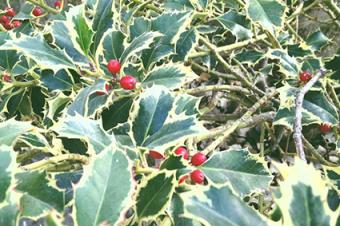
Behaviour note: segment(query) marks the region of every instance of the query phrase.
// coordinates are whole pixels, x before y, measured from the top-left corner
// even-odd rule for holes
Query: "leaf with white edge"
[[[131,39],[133,39],[143,34],[143,33],[151,31],[151,22],[149,19],[142,17],[135,17],[132,24],[129,28],[130,35]]]
[[[57,120],[58,113],[62,112],[66,104],[72,100],[72,96],[67,96],[61,92],[60,92],[53,96],[52,96],[47,99],[44,113],[45,119],[47,118],[52,121]]]
[[[246,226],[251,225],[264,226],[275,225],[275,223],[268,220],[263,217],[255,210],[242,201],[243,200],[236,196],[228,186],[218,188],[211,186],[204,189],[196,189],[190,192],[183,193],[182,197],[184,202],[185,212],[184,216],[199,221],[205,225],[218,226]]]
[[[184,214],[184,202],[180,196],[176,193],[174,193],[171,202],[171,204],[168,210],[170,215],[172,218],[174,225],[179,226],[201,226],[201,224],[193,219],[190,219],[183,216]]]
[[[15,179],[16,177],[17,183],[15,190],[24,193],[20,199],[20,207],[22,216],[33,217],[41,216],[42,214],[46,214],[52,210],[62,211],[64,207],[64,192],[59,191],[57,188],[53,187],[51,181],[47,178],[48,176],[46,172],[33,171],[29,172],[20,173],[16,174]]]
[[[154,175],[148,176],[150,177],[145,178],[145,182],[143,183],[137,193],[136,204],[136,213],[138,218],[141,219],[147,218],[148,219],[155,219],[158,215],[163,214],[165,210],[170,203],[175,187],[175,177],[173,173],[161,172]]]
[[[199,113],[199,104],[201,100],[202,99],[191,95],[185,94],[181,94],[183,95],[178,95],[175,99],[174,105],[175,107],[175,114],[178,115],[182,114],[183,113],[186,115],[190,116],[191,115],[195,115]]]
[[[24,35],[22,35],[20,39],[11,40],[6,42],[4,45],[0,46],[0,50],[16,50],[22,53],[27,57],[31,58],[39,65],[41,69],[50,69],[56,72],[57,71],[67,68],[72,69],[76,69],[76,68],[71,59],[64,52],[50,47],[43,38],[42,36],[37,36],[33,37]]]
[[[17,138],[17,137],[26,132],[33,129],[34,127],[28,122],[22,122],[12,119],[4,122],[0,123],[0,144],[2,145],[6,145],[11,146]]]
[[[312,53],[309,47],[304,44],[293,44],[291,45],[287,45],[288,55],[292,56],[293,57],[305,57],[307,55],[313,54]]]
[[[329,42],[329,40],[321,31],[317,31],[308,36],[307,40],[306,41],[309,46],[311,46],[311,47],[314,51],[318,51],[319,50]]]
[[[126,37],[125,36],[121,31],[109,30],[109,31],[105,33],[100,46],[101,46],[102,50],[101,48],[97,53],[99,55],[103,55],[107,62],[112,59],[120,59],[120,58],[124,51],[124,41]]]
[[[104,223],[111,225],[116,225],[124,216],[121,215],[124,209],[128,207],[129,201],[133,187],[131,168],[127,157],[124,152],[120,150],[115,150],[113,146],[109,147],[94,158],[92,163],[86,167],[84,174],[80,181],[76,186],[75,193],[75,217],[79,225],[88,226],[100,225]]]
[[[235,55],[235,58],[239,61],[243,63],[252,64],[256,63],[265,56],[265,54],[261,52],[255,50],[251,50],[245,49],[239,53]]]
[[[296,158],[294,162],[294,166],[289,166],[276,164],[276,165],[284,180],[279,182],[280,188],[280,192],[276,194],[274,192],[275,197],[275,201],[281,209],[283,220],[285,225],[294,225],[298,226],[303,225],[335,225],[339,211],[332,211],[329,207],[327,201],[327,194],[328,190],[325,179],[323,180],[320,172],[314,168],[312,164],[308,165],[301,160]]]
[[[108,146],[115,143],[115,138],[104,131],[101,126],[99,121],[97,121],[85,118],[79,115],[75,116],[67,116],[61,124],[57,124],[53,129],[54,131],[58,133],[60,137],[65,137],[73,139],[79,139],[87,142],[93,149],[97,154],[103,150]]]
[[[304,60],[302,67],[303,72],[304,71],[308,71],[314,74],[319,70],[322,66],[321,67],[322,64],[320,60],[321,59],[315,58],[317,59],[308,59]]]
[[[195,79],[195,75],[189,67],[185,67],[179,64],[171,64],[169,65],[163,65],[159,67],[157,67],[148,73],[145,78],[142,82],[142,86],[145,87],[150,87],[153,85],[161,85],[166,87],[170,89],[180,88],[184,82]]]
[[[10,71],[14,68],[14,66],[17,62],[19,60],[19,56],[16,51],[12,50],[0,50],[0,69]],[[2,46],[8,39],[8,41],[12,40],[10,33],[4,32],[0,32],[0,46]]]
[[[271,59],[278,59],[280,62],[279,67],[280,65],[280,70],[287,76],[289,76],[293,78],[295,78],[298,76],[299,72],[299,65],[295,58],[294,58],[290,56],[285,52],[281,50],[274,50],[268,54],[266,55]]]
[[[176,44],[176,54],[173,58],[175,62],[180,61],[184,61],[188,59],[189,55],[190,52],[194,49],[195,45],[198,41],[198,35],[196,29],[192,28],[186,31],[181,34],[179,39]]]
[[[21,135],[19,138],[20,141],[23,142],[30,147],[34,147],[34,149],[38,149],[43,150],[48,148],[49,146],[49,144],[45,137],[41,134],[37,132],[32,132],[30,133],[26,133]]]
[[[13,226],[17,226],[17,218],[19,214],[19,211],[17,205],[11,203],[0,207],[0,225]]]
[[[79,114],[83,116],[85,116],[89,115],[89,102],[92,94],[95,94],[95,92],[100,90],[104,90],[106,82],[106,81],[102,79],[98,79],[92,86],[86,87],[81,90],[77,95],[72,104],[68,106],[68,111],[66,112],[70,115],[74,115]],[[107,95],[103,95],[102,97],[107,98]]]
[[[248,39],[252,37],[251,25],[249,20],[244,16],[239,13],[236,12],[231,10],[221,16],[217,17],[216,19],[221,23],[223,27],[227,29],[239,40],[243,40]]]
[[[124,97],[114,101],[113,103],[109,108],[104,110],[101,115],[102,115],[103,129],[108,130],[114,127],[120,123],[125,123],[128,119],[131,106],[132,106],[133,100],[131,97]]]
[[[54,44],[61,49],[63,49],[70,58],[77,64],[83,67],[88,67],[90,62],[88,58],[84,55],[71,34],[72,34],[70,30],[69,26],[66,22],[62,21],[53,21],[53,22],[50,27],[50,31],[52,36],[54,40]]]
[[[244,196],[256,191],[259,191],[268,189],[272,180],[272,177],[269,170],[265,165],[264,161],[254,155],[252,155],[246,150],[242,149],[240,150],[228,150],[214,153],[204,164],[199,167],[208,179],[217,185],[225,184],[229,182],[235,192],[240,196]]]
[[[0,203],[4,201],[6,197],[13,180],[13,178],[16,166],[16,154],[12,148],[8,146],[4,145],[0,146],[0,182],[1,180],[0,187]]]
[[[51,70],[44,70],[43,72],[42,70],[40,81],[41,79],[42,84],[50,90],[52,91],[57,90],[68,91],[72,90],[74,83],[73,79],[69,72],[66,70],[60,70],[56,73],[55,73]]]
[[[285,7],[281,1],[273,0],[247,0],[247,11],[249,16],[254,22],[258,22],[260,24],[267,30],[274,34],[274,31],[278,28],[282,26],[283,18],[285,10]]]
[[[112,27],[113,23],[113,15],[114,7],[113,0],[97,0],[94,9],[93,13],[94,12],[92,24],[92,30],[94,31],[93,44],[91,50],[92,48],[92,53],[94,56],[96,52],[100,42],[104,34],[108,29]]]
[[[85,14],[84,5],[80,5],[70,8],[69,10],[66,14],[68,25],[72,24],[73,26],[71,32],[75,36],[71,35],[71,37],[75,37],[76,41],[85,55],[89,55],[90,47],[92,42],[92,38],[94,34],[89,25],[85,16]]]
[[[171,156],[167,156],[167,157],[162,163],[160,167],[160,170],[175,170],[185,168],[187,167],[186,163],[183,158],[183,156],[179,155],[169,155]]]

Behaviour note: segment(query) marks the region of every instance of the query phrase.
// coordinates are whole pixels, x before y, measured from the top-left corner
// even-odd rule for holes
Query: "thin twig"
[[[208,86],[202,86],[195,88],[185,90],[185,93],[193,95],[211,91],[229,91],[240,92],[246,95],[250,95],[251,94],[249,90],[240,86],[232,85],[210,85]]]
[[[326,74],[326,71],[321,69],[318,72],[310,81],[306,83],[304,87],[302,87],[300,91],[297,95],[296,98],[296,102],[294,131],[294,135],[293,135],[298,155],[302,160],[306,162],[306,158],[303,145],[302,138],[302,107],[305,94],[307,93],[320,78]]]

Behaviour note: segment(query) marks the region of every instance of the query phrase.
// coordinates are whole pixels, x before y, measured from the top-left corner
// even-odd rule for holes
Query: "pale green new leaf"
[[[34,127],[28,122],[23,122],[17,121],[13,119],[11,119],[4,122],[0,123],[0,144],[2,145],[6,145],[11,146],[13,143],[17,138],[17,137],[26,132],[33,129]]]
[[[75,65],[67,55],[63,51],[55,49],[49,46],[43,38],[42,36],[37,36],[33,37],[24,35],[22,35],[20,39],[11,40],[6,42],[6,44],[0,46],[0,50],[16,50],[22,53],[26,56],[32,59],[39,65],[41,69],[50,69],[56,72],[56,71],[67,68],[72,69],[76,69]]]
[[[1,145],[0,148],[0,182],[1,180],[0,187],[0,203],[3,202],[6,197],[6,195],[11,184],[12,184],[12,180],[13,178],[16,165],[16,155],[13,149],[9,146]]]
[[[123,151],[114,149],[114,147],[110,146],[94,158],[92,163],[85,168],[84,176],[76,187],[75,192],[75,214],[78,225],[85,226],[91,226],[100,225],[104,223],[111,225],[115,225],[121,220],[121,212],[127,207],[131,194],[132,189],[134,186],[132,180],[131,167],[127,157]]]
[[[218,188],[211,186],[203,191],[198,189],[189,192],[183,196],[185,211],[185,216],[186,216],[199,221],[205,225],[216,226],[247,226],[252,225],[263,226],[276,225],[271,223],[267,220],[260,216],[258,212],[244,202],[239,197],[235,195],[229,187],[225,186]]]
[[[244,16],[234,11],[228,11],[228,12],[221,16],[217,17],[217,20],[227,29],[238,39],[241,40],[248,39],[252,37],[251,26],[250,21]]]
[[[137,193],[136,206],[136,211],[138,219],[149,218],[154,218],[163,213],[167,206],[170,202],[174,191],[175,185],[175,176],[171,173],[161,172],[151,176],[145,179],[145,184],[142,185]]]
[[[97,154],[103,150],[108,146],[115,143],[114,137],[106,133],[102,128],[99,121],[97,121],[85,118],[77,114],[76,116],[67,116],[61,124],[57,124],[53,129],[54,131],[58,133],[60,137],[65,137],[73,139],[79,139],[87,142],[93,149]]]
[[[241,196],[244,196],[253,192],[258,191],[264,190],[268,189],[271,181],[272,177],[269,171],[265,165],[264,161],[254,155],[252,155],[246,150],[243,149],[239,150],[228,150],[214,153],[203,165],[199,167],[208,179],[215,184],[219,185],[229,183],[237,194]]]

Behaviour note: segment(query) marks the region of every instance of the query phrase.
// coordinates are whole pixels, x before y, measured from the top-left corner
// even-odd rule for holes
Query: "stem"
[[[25,170],[36,170],[50,167],[64,161],[79,161],[84,164],[88,164],[88,157],[78,154],[65,154],[57,156],[56,156],[41,160],[42,161],[35,162],[21,167]]]
[[[214,70],[211,70],[200,65],[199,64],[192,61],[189,61],[190,64],[194,67],[204,72],[209,73],[218,77],[229,79],[234,79],[234,80],[236,79],[235,76],[229,74],[225,74]]]
[[[324,0],[324,4],[335,14],[336,18],[340,18],[340,9],[336,4],[336,3],[331,0]]]
[[[260,142],[260,157],[264,157],[264,144],[265,130],[265,126],[263,121],[261,124]]]
[[[43,1],[32,0],[28,0],[26,1],[30,2],[35,5],[39,6],[47,11],[47,12],[55,14],[59,14],[62,10],[62,6],[60,9],[57,9],[53,8],[48,5]]]
[[[307,162],[306,160],[302,139],[302,106],[305,94],[309,91],[312,87],[322,76],[326,74],[326,70],[319,70],[317,74],[308,82],[306,84],[300,91],[297,95],[296,100],[296,109],[295,118],[294,131],[294,135],[293,135],[296,147],[297,152],[301,160]]]
[[[12,84],[12,86],[17,87],[26,87],[35,86],[39,84],[39,81],[37,80],[33,80],[29,81],[23,82],[14,81],[10,84]]]
[[[230,91],[241,92],[244,94],[249,95],[251,94],[248,89],[246,89],[240,86],[228,85],[211,85],[209,86],[203,86],[191,89],[185,90],[185,93],[193,95],[196,94],[212,91]]]

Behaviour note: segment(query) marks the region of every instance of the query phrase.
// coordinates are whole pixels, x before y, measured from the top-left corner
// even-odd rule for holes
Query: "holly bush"
[[[339,212],[339,165],[340,57],[336,41],[340,28],[340,11],[334,0],[283,1],[279,0],[180,0],[140,1],[87,0],[75,5],[60,1],[46,3],[42,0],[28,0],[21,6],[8,4],[0,12],[0,181],[0,225],[77,225],[81,226],[110,225],[210,225],[214,226],[239,225],[306,225],[321,226],[336,225]]]

